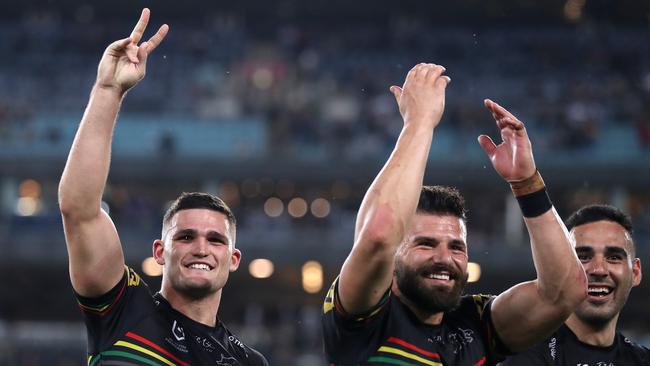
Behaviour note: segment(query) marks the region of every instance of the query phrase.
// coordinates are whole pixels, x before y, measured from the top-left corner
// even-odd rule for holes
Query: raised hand
[[[479,143],[490,159],[494,168],[506,181],[511,182],[521,181],[530,177],[535,174],[536,168],[532,152],[531,143],[526,131],[524,124],[507,110],[498,104],[487,98],[484,102],[486,108],[490,110],[500,130],[502,142],[497,146],[490,137],[486,135],[481,135],[477,138]]]
[[[121,94],[125,93],[144,77],[146,72],[146,63],[148,55],[160,44],[165,37],[169,29],[168,25],[164,24],[159,29],[148,41],[142,43],[138,46],[148,23],[150,15],[149,9],[144,8],[139,20],[134,29],[129,37],[116,41],[109,45],[105,51],[99,64],[96,85],[102,88],[109,88],[117,91]]]
[[[405,126],[412,123],[419,124],[428,124],[430,128],[435,128],[440,121],[444,110],[445,100],[445,91],[446,87],[451,80],[448,76],[442,75],[445,71],[444,67],[439,65],[420,63],[412,68],[409,72],[402,88],[395,86],[391,86],[390,90],[394,95],[398,104],[400,112],[404,120]]]

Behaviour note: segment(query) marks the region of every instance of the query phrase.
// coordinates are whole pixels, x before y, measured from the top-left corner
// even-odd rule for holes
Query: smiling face
[[[410,303],[426,313],[433,314],[450,310],[457,306],[467,281],[467,265],[468,261],[466,240],[467,234],[465,222],[460,218],[452,215],[419,213],[414,216],[405,242],[399,247],[395,260],[395,281],[401,294]]]
[[[641,267],[640,260],[634,257],[634,251],[631,237],[627,230],[617,223],[605,220],[602,220],[574,227],[571,232],[576,244],[576,252],[585,270],[588,280],[588,298],[575,310],[575,315],[583,322],[598,326],[603,325],[616,318],[626,302],[631,288],[638,285],[641,280]]]
[[[162,286],[165,291],[172,291],[193,299],[200,299],[219,292],[224,286],[228,278],[229,273],[235,271],[239,264],[241,253],[234,246],[231,235],[230,222],[225,214],[209,209],[184,209],[175,213],[170,220],[162,239],[154,241],[154,256],[157,262],[163,266],[163,277]]]

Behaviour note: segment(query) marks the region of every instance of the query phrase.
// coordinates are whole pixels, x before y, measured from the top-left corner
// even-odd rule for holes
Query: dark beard
[[[462,274],[446,265],[438,264],[428,268],[419,268],[421,269],[410,268],[398,260],[395,264],[395,273],[396,283],[402,295],[407,298],[410,303],[422,311],[431,314],[452,310],[458,306],[468,278],[468,274]],[[450,277],[454,280],[454,285],[450,290],[439,287],[427,288],[424,283],[425,279],[424,277],[425,272],[439,271],[444,270],[450,273]]]

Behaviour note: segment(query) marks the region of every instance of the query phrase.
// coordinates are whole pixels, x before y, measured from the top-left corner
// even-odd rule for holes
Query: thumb
[[[401,88],[397,86],[391,86],[389,90],[391,91],[391,92],[395,97],[398,104],[401,98],[402,92],[402,88]]]
[[[127,47],[131,42],[131,39],[132,38],[128,37],[114,42],[110,44],[108,48],[112,51],[120,51]]]
[[[481,147],[491,159],[495,152],[497,147],[493,141],[489,136],[485,135],[481,135],[478,137],[478,141]]]

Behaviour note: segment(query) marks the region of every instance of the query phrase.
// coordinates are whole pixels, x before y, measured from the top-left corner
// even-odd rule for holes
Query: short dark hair
[[[622,227],[631,235],[633,232],[633,227],[631,217],[619,209],[613,206],[605,204],[590,204],[582,207],[569,216],[566,222],[567,229],[570,231],[575,227],[599,221],[608,221],[616,223]],[[634,242],[632,239],[631,244],[633,255],[636,250]]]
[[[458,190],[454,187],[435,185],[437,186],[423,186],[421,192],[416,212],[418,213],[437,214],[445,214],[452,215],[467,221],[467,212],[464,199]]]
[[[575,227],[598,221],[611,221],[619,224],[627,231],[631,234],[633,233],[633,226],[630,216],[619,209],[613,206],[605,204],[590,204],[582,207],[573,213],[566,221],[567,230],[571,230]]]
[[[194,209],[207,209],[222,213],[226,216],[230,224],[232,240],[234,245],[236,234],[236,219],[232,211],[224,201],[218,197],[207,193],[199,192],[183,192],[179,197],[174,200],[166,212],[163,218],[163,228],[168,225],[174,215],[181,210]]]

